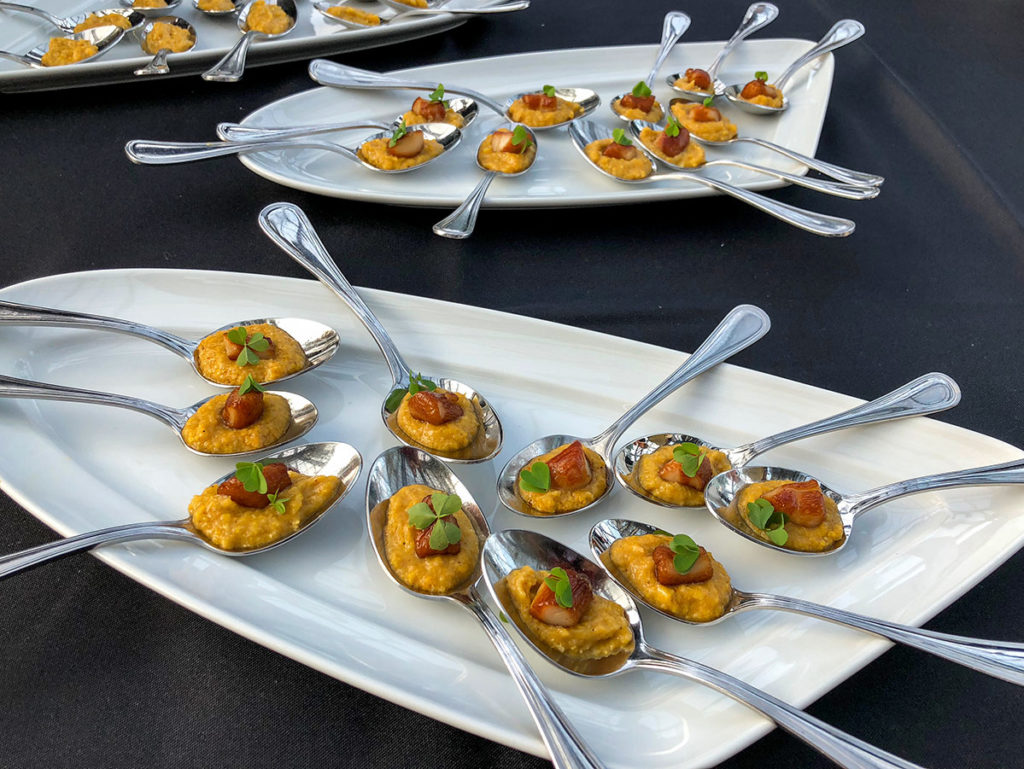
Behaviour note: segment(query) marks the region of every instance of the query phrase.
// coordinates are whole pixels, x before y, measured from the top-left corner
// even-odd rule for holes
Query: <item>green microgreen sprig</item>
[[[512,143],[515,146],[523,145],[524,150],[534,143],[531,141],[529,132],[521,125],[516,125],[515,129],[513,130]]]
[[[460,542],[462,534],[460,528],[451,518],[462,506],[461,499],[456,495],[449,495],[441,493],[433,493],[431,497],[431,506],[424,502],[417,503],[408,509],[408,520],[416,529],[423,530],[433,526],[429,539],[430,548],[436,551],[446,550],[450,546]]]
[[[551,476],[549,466],[544,462],[537,461],[531,467],[523,469],[520,474],[520,488],[526,491],[536,493],[543,493],[548,491],[551,486]]]
[[[557,604],[565,608],[572,608],[573,604],[573,598],[571,584],[568,575],[564,569],[560,567],[553,567],[550,571],[550,575],[544,578],[544,583],[554,592]]]
[[[714,96],[709,96],[704,99],[702,103],[704,107],[711,107],[714,101]]]
[[[652,91],[644,81],[639,81],[633,88],[631,92],[633,96],[644,98],[652,96]]]
[[[764,82],[766,82],[768,78],[768,73],[765,71],[756,71],[755,74],[755,79]]]
[[[556,90],[554,86],[550,85],[544,85],[542,88],[543,94],[549,97],[554,97],[556,94]]]
[[[626,136],[625,130],[621,128],[615,128],[613,131],[613,140],[618,144],[625,146],[630,146],[634,143]]]
[[[237,366],[256,365],[260,359],[256,353],[266,351],[269,347],[270,343],[262,333],[254,332],[250,337],[246,329],[240,326],[227,332],[227,336],[230,341],[243,348],[236,359]]]
[[[401,138],[408,134],[408,129],[404,118],[404,116],[390,138],[388,144],[389,147],[394,147]]]
[[[691,570],[699,557],[700,553],[699,547],[691,537],[685,534],[677,534],[668,545],[669,549],[675,554],[673,561],[674,567],[678,573],[685,574]]]
[[[236,466],[235,477],[243,483],[244,489],[248,492],[255,492],[261,494],[267,494],[270,505],[279,514],[286,513],[285,504],[289,499],[281,499],[279,493],[268,494],[268,484],[263,471],[265,466],[259,462],[238,462]]]
[[[673,459],[682,466],[684,474],[691,478],[695,477],[707,454],[707,449],[691,442],[684,442],[674,447],[673,452]]]
[[[445,90],[442,83],[438,83],[437,88],[428,95],[431,102],[437,102],[442,103],[446,110],[449,108],[449,102],[445,98]]]
[[[261,392],[265,392],[266,388],[262,386],[249,373],[238,389],[238,394],[243,395],[251,391]]]
[[[286,513],[285,503],[289,501],[289,498],[281,499],[279,497],[279,493],[273,493],[268,495],[268,499],[271,507],[273,507],[278,514],[282,515]]]
[[[765,531],[769,539],[778,546],[784,546],[788,540],[788,534],[784,527],[787,518],[781,511],[776,511],[774,507],[769,501],[762,498],[759,498],[747,504],[747,515],[753,525]]]
[[[669,115],[664,131],[665,135],[671,137],[675,137],[679,135],[681,126],[679,122],[673,115]]]
[[[385,410],[389,412],[393,412],[398,408],[406,394],[414,395],[421,391],[433,391],[437,389],[437,385],[432,381],[424,377],[419,373],[410,373],[410,384],[408,388],[397,388],[390,393],[385,403]]]

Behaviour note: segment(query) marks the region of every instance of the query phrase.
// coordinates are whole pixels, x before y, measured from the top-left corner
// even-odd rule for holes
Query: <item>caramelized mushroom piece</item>
[[[709,73],[703,69],[695,68],[688,68],[685,73],[685,79],[693,84],[697,88],[702,90],[710,88],[711,84],[711,78]]]
[[[713,575],[713,564],[710,557],[703,547],[699,547],[699,554],[697,559],[687,572],[681,573],[676,570],[674,563],[675,553],[666,545],[659,545],[652,553],[654,564],[655,575],[659,583],[665,586],[673,586],[681,584],[691,584],[709,581]]]
[[[517,154],[523,154],[529,143],[526,139],[517,144],[513,144],[514,132],[507,129],[499,129],[490,136],[492,150],[496,152],[505,152]]]
[[[256,390],[251,390],[239,396],[239,388],[235,388],[229,395],[221,411],[222,422],[228,427],[234,429],[241,429],[249,426],[256,422],[262,414],[264,406],[263,392]]]
[[[458,396],[452,392],[439,392],[421,391],[410,397],[408,404],[410,415],[419,420],[435,425],[447,423],[463,416],[464,411],[458,402]]]
[[[659,476],[664,480],[684,485],[702,491],[714,474],[709,458],[706,455],[692,478],[684,472],[682,465],[674,459],[665,463],[659,471]]]
[[[388,147],[387,152],[391,155],[396,157],[409,158],[417,156],[423,149],[425,145],[425,139],[422,131],[412,131],[403,136],[392,146]]]
[[[659,149],[668,157],[674,157],[684,151],[689,144],[690,140],[690,136],[688,130],[680,125],[679,132],[676,136],[669,136],[663,132],[659,134],[656,141]]]
[[[572,607],[564,607],[558,604],[555,592],[545,583],[541,584],[530,606],[530,614],[546,624],[564,627],[570,627],[578,623],[594,598],[590,580],[583,574],[572,569],[564,568],[569,580],[572,596]]]
[[[722,121],[721,112],[716,108],[703,105],[698,105],[690,111],[690,118],[697,122],[713,122]]]
[[[425,529],[417,530],[415,541],[415,552],[418,558],[425,558],[432,555],[453,555],[459,553],[461,548],[461,542],[448,545],[444,550],[435,550],[430,545],[430,537],[434,527],[441,521],[438,521]],[[433,506],[432,499],[432,495],[427,495],[421,501],[427,505],[432,511],[436,512]],[[458,527],[460,526],[454,516],[445,516],[444,519]]]
[[[411,111],[423,118],[429,122],[443,122],[446,115],[446,109],[443,102],[426,99],[419,97],[413,103]]]
[[[235,343],[229,339],[226,332],[222,335],[224,341],[225,351],[229,359],[233,361],[237,360],[242,351],[243,346]],[[262,337],[268,342],[268,346],[265,350],[259,351],[250,349],[255,353],[257,357],[264,360],[273,357],[275,353],[275,349],[273,341],[267,336]],[[246,343],[252,342],[252,334],[247,334]]]
[[[292,481],[286,465],[282,463],[272,463],[264,466],[262,471],[267,483],[267,493],[251,492],[246,490],[242,481],[236,477],[232,477],[220,484],[217,490],[217,494],[227,496],[241,506],[251,508],[263,508],[270,505],[269,494],[276,494],[291,485]]]
[[[552,488],[567,490],[580,488],[590,483],[592,476],[591,466],[580,441],[577,440],[568,446],[558,454],[546,462],[550,471]]]
[[[628,109],[637,109],[645,113],[649,113],[653,107],[656,100],[653,95],[645,97],[637,96],[629,92],[621,98],[619,102],[622,107]]]
[[[802,526],[811,527],[820,525],[825,520],[825,498],[817,480],[811,480],[803,482],[787,483],[763,494],[761,498],[771,503],[775,510],[785,514],[789,522]]]
[[[624,145],[613,142],[606,146],[602,154],[608,157],[626,160],[631,160],[638,156],[638,150],[634,147],[630,145]]]
[[[528,109],[543,111],[549,111],[557,109],[557,96],[548,96],[542,92],[538,93],[525,94],[521,97],[524,104]]]

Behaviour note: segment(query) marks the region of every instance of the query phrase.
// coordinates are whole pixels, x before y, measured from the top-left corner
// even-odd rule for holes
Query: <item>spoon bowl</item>
[[[107,52],[122,39],[124,32],[121,28],[113,25],[106,25],[88,29],[78,33],[65,34],[61,37],[66,39],[84,41],[97,47],[97,52],[89,56],[69,64],[57,66],[74,66],[95,60]],[[16,54],[0,50],[0,58],[7,59],[31,68],[37,69],[41,68],[46,69],[51,68],[41,62],[47,51],[50,43],[48,42],[37,46],[24,55]]]
[[[410,16],[443,14],[464,15],[482,15],[523,10],[530,6],[530,0],[514,0],[495,6],[481,7],[471,7],[456,0],[427,0],[428,6],[422,8],[404,4],[393,0],[382,0],[383,4],[393,11],[390,15],[374,14],[380,20],[376,23],[343,18],[330,14],[327,8],[346,5],[340,2],[332,3],[327,0],[318,0],[314,4],[314,8],[329,20],[350,29],[371,29],[391,23]]]
[[[691,18],[686,14],[679,11],[671,11],[664,17],[661,44],[651,70],[643,82],[649,89],[657,73],[668,54],[691,24]],[[610,107],[615,116],[628,122],[630,118],[620,113],[616,106],[626,94],[624,93],[618,95],[611,100]]]
[[[200,6],[201,0],[192,0],[193,7],[199,12],[210,17],[223,17],[230,16],[238,12],[240,8],[244,6],[244,0],[230,0],[231,4],[230,8],[220,10],[216,9],[205,9]]]
[[[599,95],[591,89],[579,87],[555,87],[555,96],[564,100],[575,103],[580,106],[580,112],[568,119],[558,123],[542,126],[527,126],[533,131],[546,131],[572,124],[584,118],[594,111],[602,103]],[[526,91],[505,100],[502,116],[513,123],[519,124],[510,113],[511,105],[523,97],[537,91]]]
[[[169,74],[170,69],[167,63],[167,57],[172,53],[184,53],[193,49],[197,43],[197,34],[194,26],[183,18],[171,16],[162,16],[150,20],[141,30],[141,47],[144,53],[151,54],[154,58],[145,66],[134,71],[135,75],[140,76]],[[152,51],[148,46],[148,37],[157,23],[170,24],[184,30],[191,36],[191,45],[184,51],[173,52],[167,48]]]
[[[137,7],[133,5],[133,0],[121,0],[121,4],[126,8],[139,13],[146,17],[163,16],[181,4],[181,0],[166,0],[166,4],[158,7]]]
[[[412,439],[397,423],[397,406],[391,402],[397,391],[408,390],[412,384],[413,372],[380,322],[337,267],[303,211],[295,205],[287,203],[274,203],[263,209],[259,216],[259,224],[264,233],[292,258],[314,275],[344,301],[368,330],[384,356],[392,377],[392,385],[382,403],[381,417],[388,430],[406,446],[419,449],[443,460],[455,463],[476,463],[490,460],[500,451],[503,439],[502,426],[497,414],[484,396],[469,385],[445,376],[432,379],[435,385],[451,392],[461,393],[473,404],[477,412],[479,428],[474,440],[466,447],[449,451],[428,447]]]
[[[202,74],[204,80],[215,82],[237,82],[243,75],[249,46],[257,39],[278,39],[292,32],[295,28],[298,17],[295,0],[250,0],[238,11],[237,25],[242,37],[217,64]],[[248,24],[249,16],[256,2],[264,2],[268,5],[276,5],[290,18],[291,23],[287,29],[277,33],[268,33],[249,29]]]
[[[31,6],[10,2],[0,1],[0,10],[4,10],[27,13],[43,19],[67,34],[74,34],[76,27],[90,16],[95,15],[101,17],[114,14],[124,17],[131,25],[127,31],[132,31],[145,22],[145,16],[136,10],[122,7],[105,9],[76,14],[68,17],[58,17],[42,9]]]
[[[213,543],[194,527],[190,518],[175,521],[138,523],[118,526],[78,535],[5,556],[0,557],[0,579],[60,557],[102,545],[145,539],[171,539],[190,542],[217,553],[231,557],[249,556],[279,547],[307,530],[320,520],[348,494],[358,477],[361,467],[361,458],[357,450],[348,444],[332,442],[308,444],[289,448],[260,459],[263,464],[283,462],[291,469],[304,475],[333,475],[341,481],[335,494],[318,513],[302,524],[298,530],[264,546],[242,550],[225,549]],[[216,486],[234,476],[233,470],[212,483]]]

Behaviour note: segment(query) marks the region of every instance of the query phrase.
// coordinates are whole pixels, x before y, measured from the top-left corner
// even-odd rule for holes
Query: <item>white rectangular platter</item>
[[[478,120],[466,130],[462,145],[425,169],[397,175],[376,174],[326,150],[294,149],[245,155],[241,161],[255,172],[277,183],[314,193],[357,200],[412,206],[457,206],[483,174],[474,161],[480,141],[504,120],[483,106]],[[611,98],[628,91],[650,71],[658,46],[631,46],[557,50],[455,62],[392,72],[401,77],[469,87],[499,100],[546,85],[587,87],[597,91],[603,101],[589,118],[613,129],[627,125],[611,113]],[[599,174],[573,147],[565,128],[538,132],[538,155],[533,167],[520,177],[496,179],[483,202],[486,207],[544,207],[610,205],[702,196],[716,193],[697,183],[661,181],[643,185],[623,184]],[[796,75],[787,92],[792,106],[778,118],[747,114],[719,100],[718,106],[738,127],[740,135],[767,139],[813,157],[827,109],[835,59],[829,54]],[[278,100],[250,114],[243,123],[260,126],[302,125],[368,118],[388,122],[408,109],[416,94],[410,91],[321,88]],[[726,83],[750,80],[757,69],[777,73],[811,46],[811,41],[788,39],[761,39],[744,42],[727,60],[720,75]],[[710,62],[722,43],[681,43],[672,50],[652,87],[663,107],[678,94],[665,84],[664,76]],[[708,148],[707,159],[735,157],[797,173],[806,173],[806,167],[775,153],[745,143],[723,148]],[[784,186],[782,181],[746,170],[716,167],[701,172],[749,189],[762,190]],[[329,135],[341,144],[354,147],[367,132],[352,131]]]
[[[592,513],[536,523],[495,508],[494,475],[510,455],[534,437],[558,431],[593,436],[683,361],[683,353],[527,318],[405,295],[362,291],[415,369],[449,373],[486,393],[507,428],[504,450],[493,463],[457,468],[495,529],[534,527],[586,553],[586,532],[602,517],[630,517],[691,534],[727,566],[737,587],[790,594],[908,624],[920,624],[961,595],[1016,550],[1024,538],[1023,489],[994,487],[918,495],[873,511],[862,519],[848,548],[833,559],[793,559],[736,538],[702,511],[668,511],[619,491]],[[474,620],[456,607],[413,598],[385,579],[369,547],[363,521],[363,481],[310,535],[272,552],[245,559],[228,559],[182,543],[140,542],[98,550],[96,556],[143,584],[217,623],[336,678],[485,737],[542,755],[543,747],[501,663]],[[288,385],[317,403],[322,417],[309,440],[343,440],[357,446],[367,464],[394,442],[379,420],[379,406],[391,380],[367,333],[332,293],[313,281],[197,271],[127,270],[61,275],[4,288],[3,299],[130,318],[196,338],[225,323],[261,316],[302,316],[328,323],[340,332],[344,345],[332,362]],[[231,461],[193,456],[158,422],[135,413],[80,404],[0,400],[0,483],[28,511],[64,535],[127,522],[181,517],[192,494],[232,468]],[[572,679],[527,649],[527,657],[594,750],[610,767],[704,767],[716,764],[768,731],[769,722],[718,694],[675,678],[645,673],[604,681]],[[689,628],[645,612],[651,642],[727,671],[798,706],[805,706],[886,649],[888,644],[861,633],[779,612],[745,614],[713,627]],[[28,378],[137,395],[171,405],[191,404],[211,391],[180,359],[151,344],[117,335],[77,330],[4,327],[0,331],[0,372]],[[1020,451],[996,440],[939,422],[916,419],[810,439],[770,454],[773,463],[804,468],[840,490],[859,490],[908,476],[1014,459]],[[677,429],[729,446],[853,406],[856,399],[724,364],[668,398],[625,437]],[[758,343],[784,350],[791,340],[769,337]],[[41,468],[60,468],[60,484]]]
[[[465,23],[466,18],[447,14],[415,16],[371,29],[353,30],[327,20],[312,7],[312,0],[297,0],[299,17],[293,30],[280,39],[256,42],[249,50],[247,67],[297,60],[393,44],[445,31]],[[129,32],[111,51],[95,61],[77,65],[40,69],[32,69],[0,58],[0,91],[7,92],[43,90],[118,82],[145,82],[155,85],[163,76],[140,78],[132,73],[153,58],[143,53],[136,32]],[[167,13],[187,19],[197,30],[197,46],[192,52],[170,55],[168,62],[173,76],[201,73],[210,68],[233,46],[240,36],[235,17],[209,17],[194,8],[191,0],[182,0],[181,4]],[[31,15],[0,10],[0,50],[23,54],[58,33],[52,25]],[[57,16],[72,16],[100,8],[117,7],[120,0],[24,0]],[[386,7],[373,1],[358,6],[372,12],[380,12]],[[480,0],[479,5],[489,4],[491,0]],[[251,73],[246,78],[260,77]]]

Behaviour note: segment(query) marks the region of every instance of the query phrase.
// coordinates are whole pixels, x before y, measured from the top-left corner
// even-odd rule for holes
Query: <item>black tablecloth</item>
[[[838,17],[858,17],[869,29],[865,38],[838,53],[833,94],[817,155],[887,177],[881,198],[858,204],[791,187],[771,194],[780,200],[856,219],[857,233],[838,242],[805,234],[729,199],[715,198],[599,210],[485,211],[471,240],[452,243],[429,234],[436,210],[408,210],[314,197],[256,178],[234,160],[160,168],[132,166],[121,151],[128,138],[210,140],[215,122],[239,118],[261,105],[310,87],[303,62],[253,70],[237,85],[208,84],[197,78],[0,97],[4,285],[60,272],[118,267],[241,269],[307,277],[256,230],[255,215],[268,202],[287,199],[304,207],[353,283],[511,311],[687,350],[735,303],[756,302],[772,316],[774,343],[755,346],[735,359],[742,365],[868,399],[929,370],[947,371],[963,386],[963,403],[939,419],[1019,444],[1024,420],[1018,407],[1024,280],[1020,140],[1023,43],[1020,5],[1009,1],[862,3],[831,0],[788,0],[767,35],[817,39]],[[0,595],[0,767],[542,766],[546,762],[445,726],[305,668],[184,610],[84,555],[5,580]],[[1021,689],[897,647],[808,708],[812,714],[873,743],[927,766],[1000,768],[1022,765]],[[443,36],[337,58],[345,63],[379,70],[466,58],[565,47],[654,42],[671,3],[537,0],[528,12],[470,23]],[[1017,555],[927,626],[937,630],[988,638],[1024,639],[1023,556]],[[726,767],[818,767],[829,762],[778,730],[722,765]],[[726,39],[746,8],[745,0],[692,0],[683,8],[695,19],[687,40]],[[52,533],[3,496],[0,553],[49,541]]]

